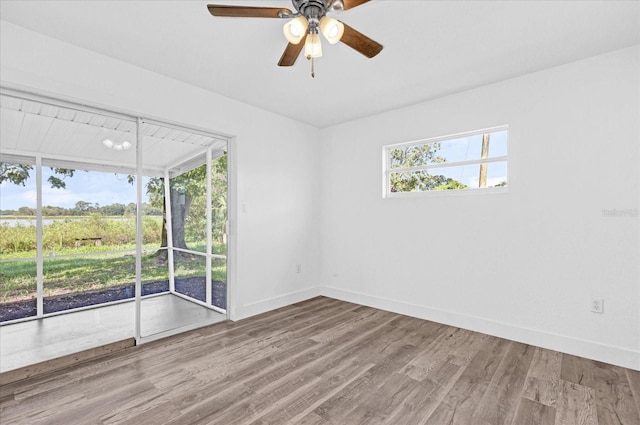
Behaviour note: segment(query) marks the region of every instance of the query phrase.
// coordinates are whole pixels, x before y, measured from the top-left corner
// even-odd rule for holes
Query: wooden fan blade
[[[373,40],[344,23],[344,33],[340,41],[369,58],[376,56],[383,49],[382,45]]]
[[[306,40],[306,35],[298,44],[289,43],[285,49],[281,58],[279,62],[278,61],[278,66],[293,66],[296,60],[303,48]]]
[[[209,4],[208,7],[209,12],[214,16],[219,17],[246,17],[269,18],[280,18],[279,13],[292,14],[291,10],[285,8],[267,7],[234,6],[224,5],[217,5]]]
[[[370,0],[343,0],[343,4],[344,6],[343,10],[346,10],[354,8],[368,2]]]

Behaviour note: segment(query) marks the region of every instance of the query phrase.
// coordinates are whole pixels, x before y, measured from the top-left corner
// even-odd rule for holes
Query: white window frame
[[[383,146],[382,162],[383,168],[383,198],[393,198],[429,196],[456,196],[470,194],[504,193],[508,191],[509,173],[509,163],[508,159],[509,141],[509,137],[507,133],[507,155],[482,159],[478,159],[463,161],[431,164],[412,167],[391,169],[390,158],[390,152],[395,149],[410,146],[415,146],[447,141],[455,139],[483,134],[509,130],[509,125],[501,125],[482,129],[411,141],[388,145]],[[391,192],[390,183],[390,177],[392,173],[400,171],[405,172],[455,167],[469,165],[494,163],[493,162],[507,162],[507,186],[499,187],[474,188],[455,190],[433,190],[410,192]]]

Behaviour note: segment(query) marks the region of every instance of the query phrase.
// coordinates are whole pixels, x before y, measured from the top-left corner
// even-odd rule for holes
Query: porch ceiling
[[[0,153],[4,162],[16,157],[33,157],[39,155],[45,158],[45,165],[52,165],[77,168],[80,164],[87,164],[87,168],[118,172],[134,172],[136,165],[136,122],[134,118],[105,114],[15,97],[2,94],[0,98]],[[226,148],[226,139],[151,122],[143,122],[142,130],[143,136],[142,155],[145,175],[163,175],[165,170],[175,167],[182,163],[190,163],[193,159],[203,155],[205,148],[212,146],[215,153],[221,154]],[[106,147],[102,142],[108,138],[118,148],[125,142],[131,143],[131,149],[116,149]]]

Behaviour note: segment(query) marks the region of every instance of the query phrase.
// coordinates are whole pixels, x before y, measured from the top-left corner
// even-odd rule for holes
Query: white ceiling
[[[316,79],[310,78],[310,64],[302,56],[291,69],[276,66],[286,44],[282,32],[283,19],[215,18],[207,12],[206,3],[242,5],[292,7],[289,0],[130,1],[23,1],[1,0],[0,17],[4,20],[61,40],[321,128],[365,116],[476,87],[640,43],[640,1],[423,1],[375,0],[351,10],[332,15],[384,45],[384,49],[376,58],[368,59],[344,45],[323,43],[324,56],[316,62]]]

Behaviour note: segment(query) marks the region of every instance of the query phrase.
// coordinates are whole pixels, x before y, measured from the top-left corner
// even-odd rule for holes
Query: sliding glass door
[[[32,95],[9,94],[3,89],[1,106],[2,118],[0,154],[0,193],[3,199],[0,214],[0,323],[126,304],[132,308],[121,315],[138,340],[226,319],[227,199],[227,139],[207,132],[164,122],[157,122]]]
[[[161,242],[153,254],[158,262],[167,263],[169,294],[173,297],[141,303],[141,338],[148,338],[173,329],[194,327],[213,320],[221,314],[226,316],[226,206],[227,192],[226,141],[213,138],[209,135],[191,132],[186,129],[145,122],[142,127],[143,139],[143,159],[150,150],[160,157],[169,152],[175,160],[162,169],[163,176],[151,178],[145,188],[151,206],[162,209]]]
[[[171,206],[173,255],[174,259],[175,289],[176,293],[193,298],[208,305],[213,305],[220,309],[226,309],[226,252],[226,154],[219,152],[221,156],[211,161],[211,168],[205,164],[171,178],[170,190]],[[209,185],[207,176],[211,175],[210,196],[207,196]]]

